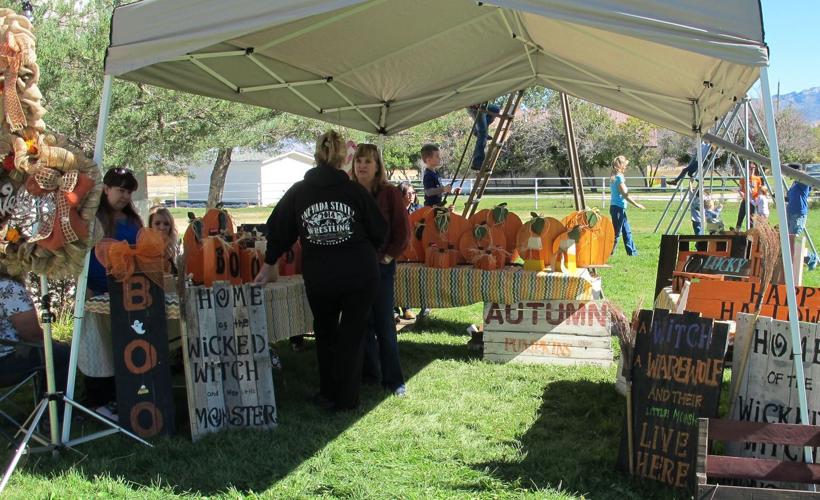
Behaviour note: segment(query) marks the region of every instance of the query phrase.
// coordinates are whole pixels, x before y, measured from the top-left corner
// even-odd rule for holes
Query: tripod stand
[[[23,425],[21,431],[25,430],[24,436],[7,468],[0,484],[0,494],[4,490],[23,454],[27,452],[32,453],[39,453],[51,451],[55,455],[66,446],[62,441],[58,418],[58,403],[62,402],[85,413],[105,425],[109,427],[108,434],[119,432],[147,446],[152,447],[150,443],[75,401],[56,391],[51,325],[53,317],[51,310],[51,296],[48,292],[48,283],[45,276],[41,276],[40,281],[42,297],[41,306],[41,322],[43,326],[44,358],[47,391]],[[50,442],[41,447],[29,448],[29,441],[33,438],[42,443],[42,439],[35,437],[35,432],[48,408],[50,431]],[[78,444],[87,440],[81,438],[71,441],[71,444]]]

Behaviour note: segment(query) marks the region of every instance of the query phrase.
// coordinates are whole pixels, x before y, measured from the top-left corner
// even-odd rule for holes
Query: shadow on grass
[[[466,332],[467,327],[473,322],[467,319],[459,320],[450,319],[433,316],[427,316],[416,320],[412,327],[406,330],[409,333],[446,333],[452,336],[459,337],[465,337],[465,343],[469,336]]]
[[[658,483],[631,478],[615,469],[625,411],[625,400],[616,392],[613,384],[583,380],[577,381],[558,380],[549,384],[543,393],[540,415],[519,441],[526,456],[521,462],[490,462],[477,465],[476,470],[487,470],[506,481],[520,484],[522,488],[536,490],[552,488],[589,498],[635,499],[684,497]]]
[[[280,425],[273,431],[234,430],[207,436],[192,444],[188,436],[188,418],[184,392],[176,391],[178,435],[174,438],[153,440],[154,448],[146,448],[120,436],[107,437],[78,447],[85,457],[69,452],[62,453],[56,461],[40,456],[25,459],[18,468],[46,480],[51,476],[75,471],[92,483],[97,476],[121,478],[136,490],[144,486],[164,487],[179,493],[191,493],[195,495],[213,495],[235,489],[244,493],[265,491],[304,463],[386,399],[394,397],[377,386],[362,386],[361,406],[358,410],[333,414],[321,411],[308,401],[318,388],[315,347],[312,340],[307,340],[307,350],[294,353],[284,341],[276,345],[285,369],[274,374]],[[430,363],[443,358],[468,360],[474,356],[461,345],[413,343],[413,348],[402,352],[402,364],[405,377],[408,381]],[[86,433],[97,429],[86,423]],[[7,462],[11,455],[9,451],[3,462]]]

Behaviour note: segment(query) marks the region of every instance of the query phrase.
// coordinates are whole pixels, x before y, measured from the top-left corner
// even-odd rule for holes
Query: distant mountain
[[[798,92],[794,92],[786,94],[781,94],[780,99],[780,105],[781,109],[790,106],[795,107],[806,120],[815,125],[820,124],[820,87],[815,87]],[[777,96],[774,97],[775,105],[777,107]]]

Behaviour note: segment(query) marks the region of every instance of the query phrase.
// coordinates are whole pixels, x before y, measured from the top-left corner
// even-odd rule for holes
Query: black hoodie
[[[307,171],[303,180],[294,184],[277,204],[267,222],[268,234],[265,262],[273,265],[281,254],[290,248],[298,237],[301,243],[303,255],[302,269],[306,284],[310,287],[333,286],[344,290],[345,284],[370,286],[378,277],[377,252],[385,239],[387,227],[373,196],[363,187],[350,179],[345,172],[325,165],[320,165]]]

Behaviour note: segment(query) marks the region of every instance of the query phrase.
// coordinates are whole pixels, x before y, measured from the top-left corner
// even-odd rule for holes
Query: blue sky
[[[770,61],[769,76],[772,93],[776,93],[778,81],[780,82],[780,92],[784,94],[820,86],[820,0],[762,0],[765,39],[770,49]]]

